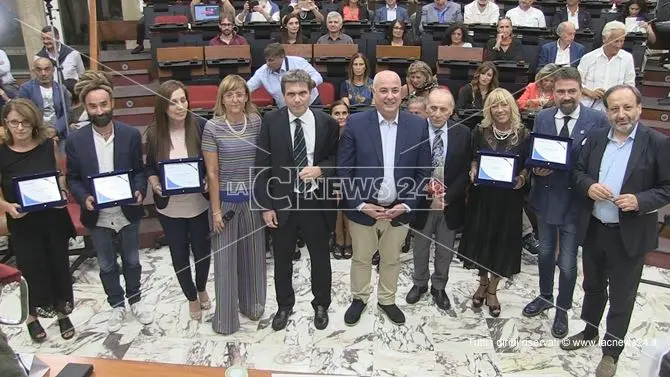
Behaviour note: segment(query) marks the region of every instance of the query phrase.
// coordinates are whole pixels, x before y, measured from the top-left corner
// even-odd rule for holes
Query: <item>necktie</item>
[[[570,136],[568,126],[568,124],[571,119],[571,117],[569,116],[565,116],[564,118],[563,116],[564,123],[559,135],[560,137],[564,137],[567,138]]]
[[[302,121],[299,119],[295,119],[294,122],[296,127],[295,128],[293,144],[293,152],[294,162],[296,170],[296,187],[300,193],[304,192],[305,188],[305,182],[298,177],[298,173],[307,165],[307,161],[306,146],[304,134],[302,126]]]
[[[444,145],[443,140],[441,136],[443,131],[440,129],[436,129],[435,132],[432,151],[432,165],[433,169],[438,168],[436,167],[442,166],[444,158]]]

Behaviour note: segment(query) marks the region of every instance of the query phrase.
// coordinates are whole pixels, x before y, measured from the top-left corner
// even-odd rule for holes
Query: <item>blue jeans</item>
[[[141,267],[139,259],[139,221],[135,221],[121,229],[118,233],[109,228],[97,227],[88,230],[95,250],[100,268],[100,276],[105,292],[108,297],[108,303],[113,307],[125,307],[124,290],[120,284],[120,273],[116,258],[117,251],[121,256],[123,273],[126,287],[125,296],[131,305],[141,300],[140,287]]]
[[[540,294],[548,296],[553,296],[554,274],[556,263],[555,253],[557,244],[560,248],[558,260],[558,265],[560,273],[559,278],[559,292],[556,301],[556,307],[566,310],[571,308],[574,289],[575,288],[577,273],[577,252],[578,248],[577,231],[577,224],[552,225],[546,223],[539,217],[537,222],[539,241],[540,246],[538,256],[538,262],[540,289]]]

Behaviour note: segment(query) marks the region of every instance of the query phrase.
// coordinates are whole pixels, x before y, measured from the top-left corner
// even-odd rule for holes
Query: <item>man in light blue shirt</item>
[[[460,4],[455,3],[447,0],[435,0],[433,4],[429,4],[422,7],[420,30],[423,34],[425,24],[434,23],[447,24],[445,23],[463,22],[463,17]]]
[[[283,47],[278,43],[272,43],[265,48],[264,53],[266,63],[257,70],[247,83],[250,93],[262,86],[270,94],[279,108],[287,106],[286,105],[281,88],[281,78],[290,70],[300,69],[305,70],[316,84],[317,86],[324,82],[321,75],[308,61],[301,57],[291,56],[287,56]],[[317,105],[321,104],[318,91],[315,87],[311,92],[311,105]]]

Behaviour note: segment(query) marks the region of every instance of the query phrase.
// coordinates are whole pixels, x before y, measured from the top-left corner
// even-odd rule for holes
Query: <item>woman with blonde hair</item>
[[[254,164],[256,151],[256,140],[260,132],[261,118],[250,99],[250,93],[245,80],[237,75],[227,75],[219,85],[213,119],[207,122],[203,133],[202,149],[205,160],[210,196],[212,230],[215,234],[212,239],[212,249],[214,260],[216,307],[212,325],[215,332],[225,334],[235,333],[240,327],[238,311],[252,320],[259,320],[264,311],[266,298],[266,270],[264,225],[259,211],[252,209],[252,168]],[[231,211],[235,212],[233,218],[224,223],[223,216]]]
[[[74,327],[68,316],[74,308],[72,282],[69,269],[68,248],[69,238],[77,235],[66,207],[53,208],[30,212],[23,212],[18,202],[18,194],[14,189],[13,178],[57,171],[60,165],[58,149],[55,141],[47,137],[47,132],[41,113],[32,102],[26,99],[14,99],[5,105],[2,111],[2,130],[5,134],[4,139],[0,146],[0,212],[6,215],[8,229],[12,236],[12,246],[15,253],[17,266],[29,284],[29,314],[26,322],[29,335],[36,342],[44,341],[47,335],[37,317],[50,318],[56,317],[62,339],[71,339],[75,333]],[[62,199],[66,200],[68,196],[64,174],[58,177]]]
[[[403,99],[409,99],[418,96],[422,96],[427,97],[430,91],[431,90],[439,86],[436,78],[433,74],[432,70],[428,64],[422,61],[414,61],[409,67],[407,71],[406,84],[401,87],[401,95]]]
[[[554,102],[554,97],[553,93],[554,89],[554,74],[560,67],[554,64],[546,64],[536,75],[535,82],[529,83],[521,96],[517,101],[517,105],[521,111],[531,110],[535,111],[544,108],[553,106]]]
[[[189,311],[191,319],[198,320],[202,319],[202,309],[207,310],[211,308],[211,301],[206,290],[206,286],[210,265],[210,250],[208,209],[209,205],[205,196],[199,193],[169,196],[164,196],[159,175],[159,161],[198,157],[201,155],[201,131],[190,110],[188,94],[183,83],[173,80],[168,80],[157,89],[153,122],[146,132],[147,152],[145,171],[152,189],[158,218],[163,229],[179,284],[189,303]],[[190,256],[192,252],[195,265],[195,284],[192,277],[190,265]]]
[[[459,247],[459,258],[464,261],[464,268],[479,270],[479,286],[471,299],[473,307],[479,307],[486,302],[491,316],[498,317],[502,309],[496,294],[498,284],[502,277],[509,278],[520,271],[522,240],[520,231],[522,220],[524,189],[529,175],[524,166],[527,154],[527,146],[528,132],[522,123],[520,114],[511,93],[501,87],[492,91],[487,97],[483,108],[484,118],[481,124],[474,129],[472,137],[474,155],[471,165],[470,177],[473,183],[478,172],[477,151],[488,151],[515,155],[517,162],[514,188],[493,187],[482,185],[471,186],[468,201],[463,234]]]

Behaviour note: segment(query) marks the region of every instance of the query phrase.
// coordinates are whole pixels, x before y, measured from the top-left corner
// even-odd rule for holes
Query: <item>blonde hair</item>
[[[111,100],[113,97],[113,85],[110,77],[106,72],[87,70],[81,77],[74,88],[74,92],[79,94],[80,103],[85,104],[85,97],[91,92],[95,90],[105,90],[109,95]]]
[[[488,128],[494,125],[494,123],[492,112],[492,107],[499,103],[505,103],[510,109],[510,122],[513,135],[511,140],[514,145],[519,141],[519,136],[524,127],[523,122],[522,124],[520,113],[515,100],[511,93],[507,90],[503,88],[496,88],[488,94],[483,107],[483,111],[484,117],[480,125],[481,128]]]
[[[417,73],[422,75],[426,80],[422,86],[426,87],[434,81],[436,81],[433,75],[432,70],[428,64],[422,61],[418,60],[410,64],[408,68],[406,78],[409,83],[411,75]]]
[[[240,75],[228,75],[220,82],[217,92],[216,101],[214,109],[214,117],[226,117],[226,110],[222,100],[225,93],[230,91],[243,89],[247,96],[247,99],[244,110],[245,114],[258,113],[256,106],[252,103],[250,92],[245,80]]]

